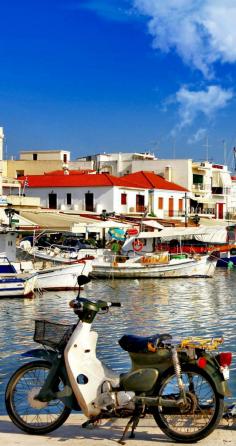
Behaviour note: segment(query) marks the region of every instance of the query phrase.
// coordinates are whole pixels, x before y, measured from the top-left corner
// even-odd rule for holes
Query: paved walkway
[[[23,433],[16,428],[7,416],[0,417],[0,445],[15,446],[57,446],[61,445],[76,446],[115,446],[120,438],[125,424],[125,420],[119,420],[112,423],[108,422],[98,428],[83,429],[80,427],[82,422],[85,420],[82,415],[72,414],[64,425],[57,430],[45,436],[31,436]],[[150,446],[154,445],[173,446],[174,442],[172,442],[157,428],[153,419],[146,418],[141,420],[136,432],[136,439],[126,439],[126,446]],[[230,426],[224,423],[208,437],[197,444],[200,446],[236,446],[236,425]]]

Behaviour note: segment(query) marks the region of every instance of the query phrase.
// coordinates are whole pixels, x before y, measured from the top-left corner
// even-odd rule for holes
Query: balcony
[[[32,207],[40,207],[40,198],[38,197],[29,197],[14,195],[7,195],[7,196],[3,198],[6,198],[7,202],[12,204],[13,207],[19,206]]]
[[[10,178],[2,177],[2,187],[8,187],[8,188],[12,187],[17,188],[21,188],[21,182],[14,178]]]
[[[208,192],[212,189],[211,188],[210,184],[200,183],[193,183],[192,188],[192,192],[196,193],[197,192]]]
[[[212,195],[220,195],[220,196],[224,195],[224,191],[223,187],[212,187]]]

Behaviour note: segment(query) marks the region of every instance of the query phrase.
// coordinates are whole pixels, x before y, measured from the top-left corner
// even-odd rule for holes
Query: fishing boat
[[[91,260],[82,260],[71,264],[59,265],[55,265],[50,267],[39,269],[37,271],[37,276],[36,281],[35,288],[39,289],[52,290],[64,290],[75,289],[78,287],[77,283],[77,279],[80,274],[87,275],[92,271]]]
[[[185,254],[179,255],[172,255],[167,252],[161,252],[149,253],[141,255],[135,255],[130,257],[120,256],[116,256],[109,252],[101,258],[96,258],[92,264],[92,276],[96,278],[127,278],[131,279],[136,278],[176,278],[199,277],[213,277],[216,266],[217,260],[208,255],[189,255]]]
[[[104,251],[100,248],[87,248],[77,250],[72,248],[72,249],[64,246],[60,246],[52,245],[48,247],[32,246],[26,240],[19,245],[17,252],[18,257],[22,257],[27,256],[27,258],[33,258],[40,259],[48,261],[52,261],[58,264],[73,264],[76,260],[80,260],[85,258],[92,259],[99,255]]]
[[[20,297],[18,296],[27,297],[32,297],[33,295],[36,279],[36,273],[34,272],[27,273],[21,272],[17,272],[13,264],[5,257],[1,257],[0,262],[0,298],[5,297]]]
[[[35,272],[36,274],[35,289],[43,290],[68,290],[77,288],[77,277],[82,274],[87,276],[92,270],[91,264],[92,260],[87,259],[85,260],[78,260],[73,263],[69,264],[54,264],[51,262],[42,262],[40,261],[36,262],[28,261],[14,262],[15,269],[19,271],[30,272]]]

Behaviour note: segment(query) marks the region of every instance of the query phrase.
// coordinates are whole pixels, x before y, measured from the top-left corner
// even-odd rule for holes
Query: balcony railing
[[[8,186],[10,185],[14,185],[14,187],[19,187],[19,188],[21,187],[21,183],[17,180],[14,178],[10,178],[2,177],[2,183],[3,187],[4,185]]]
[[[8,195],[6,198],[7,202],[11,203],[14,206],[23,206],[36,207],[40,207],[40,197],[29,197],[14,195]]]
[[[193,183],[192,188],[193,189],[197,191],[201,191],[205,190],[205,187],[203,183]]]

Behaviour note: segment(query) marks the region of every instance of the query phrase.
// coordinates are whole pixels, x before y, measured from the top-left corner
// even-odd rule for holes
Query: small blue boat
[[[27,297],[32,297],[36,280],[36,273],[17,273],[17,272],[13,264],[9,261],[7,257],[0,257],[0,298],[5,297],[16,297],[20,296]]]
[[[227,252],[221,252],[220,254],[219,252],[220,256],[217,262],[217,267],[228,267],[230,262],[232,264],[236,265],[236,248],[233,248]]]

